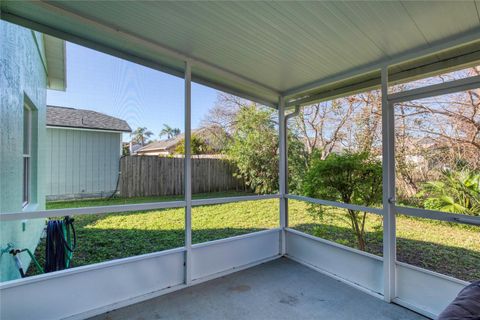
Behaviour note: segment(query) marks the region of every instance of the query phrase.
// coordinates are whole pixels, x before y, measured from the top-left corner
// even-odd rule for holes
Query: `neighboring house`
[[[124,142],[123,144],[124,154],[128,154],[131,155],[135,154],[137,150],[138,150],[143,147],[141,146],[143,145],[135,143],[132,141],[128,142]]]
[[[450,169],[445,161],[447,154],[452,151],[451,142],[447,138],[426,136],[421,138],[407,138],[406,140],[404,153],[406,154],[405,161],[415,167],[415,171],[419,172],[423,172],[423,175],[433,171]]]
[[[46,150],[44,143],[47,134],[46,124],[46,88],[61,90],[65,90],[65,45],[64,41],[6,22],[0,21],[0,163],[0,213],[45,210],[45,162]],[[5,221],[0,224],[0,249],[5,250],[10,242],[16,248],[35,250],[45,225],[44,219]],[[0,282],[21,277],[10,254],[0,254]],[[27,254],[21,254],[20,258],[25,268],[29,266],[30,260]]]
[[[47,112],[46,123],[47,127],[46,138],[46,194],[47,200],[51,200],[102,197],[110,196],[116,189],[119,172],[119,162],[122,151],[122,134],[131,131],[127,121],[94,111],[55,106],[47,106]]]
[[[180,134],[170,139],[162,140],[152,142],[143,147],[135,151],[135,155],[162,156],[170,156],[175,154],[177,147],[183,143],[184,138],[184,134]],[[208,127],[204,127],[192,130],[192,135],[199,137],[209,146],[216,155],[209,154],[208,157],[213,157],[218,158],[223,148],[222,144],[218,142],[227,137],[225,132],[222,128],[214,126],[210,126]]]
[[[139,148],[135,153],[136,155],[159,156],[168,156],[174,154],[177,147],[183,142],[184,138],[184,134],[180,134],[170,139],[163,140],[152,142],[143,147]]]

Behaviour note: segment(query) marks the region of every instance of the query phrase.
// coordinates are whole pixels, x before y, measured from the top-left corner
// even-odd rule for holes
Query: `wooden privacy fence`
[[[174,158],[151,156],[126,156],[121,159],[120,165],[121,175],[120,173],[119,187],[120,195],[124,197],[180,195],[184,193],[184,181],[183,177],[184,163],[184,158]],[[235,167],[231,163],[224,159],[206,158],[191,158],[192,172],[192,193],[205,193],[235,190],[242,191],[246,189],[245,185],[242,180],[234,177]]]

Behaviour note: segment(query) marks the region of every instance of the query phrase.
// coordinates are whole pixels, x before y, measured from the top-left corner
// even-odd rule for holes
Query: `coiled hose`
[[[74,219],[67,216],[62,220],[49,220],[47,224],[46,236],[45,265],[44,270],[46,273],[65,269],[70,267],[70,263],[72,259],[74,251],[76,247],[76,235],[74,225],[73,226]],[[72,241],[72,235],[73,237],[73,244]]]

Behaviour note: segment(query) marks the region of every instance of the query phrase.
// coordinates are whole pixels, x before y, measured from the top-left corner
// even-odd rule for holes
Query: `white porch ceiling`
[[[480,52],[480,1],[473,1],[291,2],[162,2],[78,1],[32,2],[2,1],[2,18],[119,56],[177,75],[183,72],[183,59],[192,59],[192,80],[268,103],[275,104],[279,94],[286,94],[292,98],[332,96],[372,86],[379,81],[378,68],[388,62],[394,64],[391,70],[393,78],[398,79],[416,76],[414,69],[429,73],[478,59]],[[453,49],[444,50],[447,45]]]

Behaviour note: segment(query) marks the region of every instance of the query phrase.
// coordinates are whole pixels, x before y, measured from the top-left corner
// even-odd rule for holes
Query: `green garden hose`
[[[49,220],[47,224],[47,234],[45,254],[45,271],[46,273],[65,269],[71,267],[71,262],[76,245],[76,236],[75,229],[73,224],[74,220],[67,215],[63,220]]]
[[[10,250],[8,251],[12,256],[22,278],[26,276],[22,263],[18,255],[23,252],[27,252],[33,262],[40,273],[45,273],[69,268],[70,267],[76,245],[76,235],[74,225],[73,226],[74,219],[67,216],[62,220],[49,220],[47,223],[47,231],[45,255],[45,268],[42,267],[32,252],[28,248],[22,249],[13,248],[13,244],[10,244]]]

